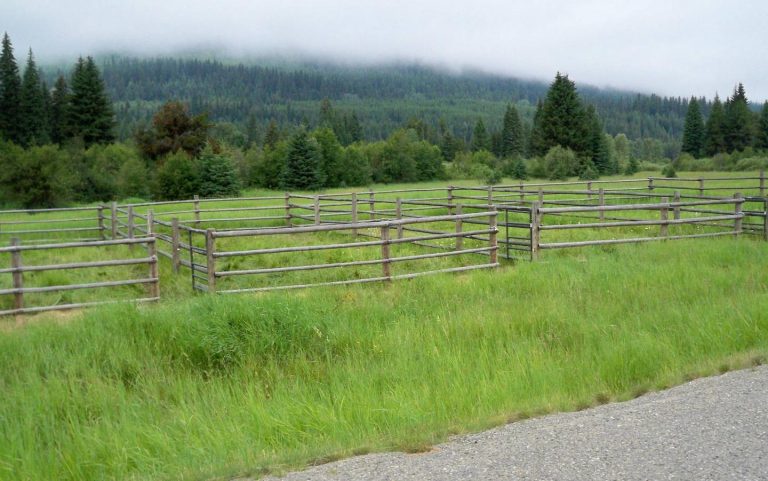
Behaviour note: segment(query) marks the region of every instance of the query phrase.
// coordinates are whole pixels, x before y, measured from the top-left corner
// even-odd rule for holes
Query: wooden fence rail
[[[25,298],[25,294],[60,292],[75,290],[84,290],[134,285],[148,285],[148,297],[129,299],[133,302],[146,302],[159,300],[159,278],[154,238],[150,237],[143,238],[96,241],[83,241],[52,244],[22,245],[18,239],[13,239],[10,246],[0,248],[0,254],[11,254],[11,268],[0,268],[0,274],[12,273],[12,288],[0,290],[0,296],[12,295],[14,300],[12,309],[0,310],[0,315],[12,315],[78,308],[112,303],[117,301],[100,301],[47,305],[31,305]],[[133,266],[135,265],[146,265],[148,269],[148,276],[136,279],[122,279],[85,283],[48,286],[25,286],[24,273],[122,266]],[[147,257],[42,265],[24,265],[22,257],[24,252],[58,250],[64,249],[99,248],[109,246],[129,246],[136,244],[146,245],[148,253]]]

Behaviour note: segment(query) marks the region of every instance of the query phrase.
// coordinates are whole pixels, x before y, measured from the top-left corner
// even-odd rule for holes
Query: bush
[[[155,198],[162,200],[172,200],[189,199],[199,192],[200,186],[199,167],[197,162],[181,151],[167,156],[161,160],[157,173],[155,185]]]
[[[677,177],[677,176],[673,163],[669,163],[661,170],[661,174],[666,178],[673,178]]]
[[[4,198],[12,204],[27,208],[49,208],[63,205],[72,198],[81,181],[78,170],[73,165],[72,159],[68,152],[53,145],[32,148],[24,150],[9,142],[0,142],[0,156],[3,160],[4,167],[0,173],[0,182],[3,187]]]
[[[559,146],[555,146],[548,151],[544,159],[544,163],[546,171],[546,176],[551,180],[562,180],[566,179],[575,173],[577,162],[576,154],[570,149]]]
[[[147,181],[148,177],[148,171],[145,164],[141,159],[135,157],[129,159],[121,166],[119,171],[116,185],[118,194],[122,198],[132,197],[145,198],[149,195],[149,189]]]

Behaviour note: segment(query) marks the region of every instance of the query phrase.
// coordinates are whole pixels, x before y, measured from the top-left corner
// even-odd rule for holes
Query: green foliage
[[[333,130],[327,127],[323,127],[313,132],[312,135],[319,145],[321,158],[320,167],[322,177],[325,178],[324,187],[336,187],[341,185],[343,173],[341,169],[341,165],[343,154],[343,150]]]
[[[288,150],[289,146],[287,141],[279,141],[273,148],[266,145],[263,150],[255,146],[250,149],[246,154],[246,161],[250,166],[250,183],[253,185],[273,189],[278,189],[281,185],[281,181],[286,164]]]
[[[691,155],[695,158],[701,157],[704,153],[705,141],[705,128],[700,110],[698,101],[692,97],[689,103],[688,111],[686,115],[682,144],[682,151]]]
[[[84,189],[87,193],[87,198],[82,200],[89,201],[97,200],[102,201],[115,200],[120,191],[121,173],[123,166],[130,161],[138,160],[138,154],[136,150],[124,144],[112,144],[107,146],[101,145],[93,145],[84,152],[83,157],[84,166],[82,176],[88,186]],[[149,183],[146,175],[143,180],[144,184]]]
[[[763,149],[768,150],[768,100],[763,105],[759,121],[757,140],[756,147]]]
[[[200,170],[197,161],[182,151],[167,156],[158,160],[159,167],[157,171],[154,187],[154,197],[159,200],[167,200],[190,199],[200,191]]]
[[[599,178],[599,172],[595,166],[590,160],[586,160],[581,168],[578,176],[580,180],[595,180]]]
[[[491,140],[482,119],[478,119],[475,125],[473,132],[471,148],[472,152],[476,152],[481,150],[492,151]]]
[[[625,171],[624,170],[625,175],[633,175],[639,171],[640,167],[639,161],[638,160],[635,156],[631,156],[627,164]]]
[[[509,176],[515,179],[524,180],[528,180],[528,174],[526,165],[524,161],[521,157],[515,157],[509,165],[508,172]]]
[[[38,69],[30,49],[26,67],[22,81],[19,106],[20,114],[19,120],[23,137],[20,144],[24,146],[33,145],[41,145],[49,141],[49,127],[46,109],[46,100]]]
[[[372,173],[369,159],[365,154],[364,148],[359,145],[355,144],[345,148],[341,157],[340,168],[341,175],[340,182],[340,186],[364,186],[372,183]]]
[[[199,174],[200,182],[199,195],[206,198],[221,197],[231,197],[239,195],[239,184],[236,169],[234,163],[228,155],[214,153],[209,145],[201,154],[199,160]]]
[[[725,136],[728,152],[741,151],[753,144],[752,114],[749,108],[744,87],[740,82],[731,97],[727,100],[725,108]]]
[[[28,208],[47,208],[60,206],[72,198],[73,192],[77,187],[80,181],[77,170],[72,167],[72,160],[68,152],[56,146],[49,145],[40,147],[34,147],[24,150],[8,142],[0,142],[0,156],[3,160],[4,167],[0,173],[0,182],[5,200],[12,205]]]
[[[667,178],[673,178],[677,177],[676,171],[674,166],[673,163],[669,163],[663,168],[661,172],[662,176],[666,177]]]
[[[501,134],[501,147],[500,151],[501,157],[505,158],[518,157],[523,155],[525,150],[525,142],[521,120],[517,110],[514,105],[509,104],[504,116]]]
[[[117,193],[120,198],[139,198],[144,199],[148,198],[150,191],[148,182],[149,174],[145,162],[136,155],[127,159],[120,167],[117,180]]]
[[[302,129],[291,139],[287,153],[285,168],[282,173],[281,185],[287,189],[314,190],[320,189],[324,184],[324,178],[322,168],[322,156],[318,142],[303,129]]]
[[[551,180],[563,180],[575,174],[578,167],[578,161],[575,152],[568,148],[564,148],[558,145],[549,149],[544,159],[544,163],[547,177]]]
[[[473,179],[485,182],[497,176],[498,166],[498,161],[493,154],[484,150],[474,152],[462,152],[457,154],[449,168],[448,172],[450,177],[456,179]]]
[[[558,72],[535,119],[532,136],[532,154],[537,155],[546,155],[554,146],[560,146],[571,150],[578,155],[586,155],[591,157],[590,145],[592,121],[588,116],[576,90],[575,83],[569,79],[567,75],[562,75]]]
[[[50,127],[50,140],[55,143],[60,144],[70,136],[68,122],[71,99],[68,85],[64,76],[59,76],[55,83],[51,99],[49,123]]]
[[[70,104],[68,111],[68,125],[71,135],[82,139],[86,146],[96,143],[108,143],[114,141],[114,116],[111,104],[106,94],[104,83],[92,57],[88,57],[85,59],[79,58],[72,75]]]
[[[0,55],[0,139],[5,139],[20,145],[24,144],[25,134],[23,130],[20,102],[21,98],[21,80],[18,68],[13,52],[13,48],[9,36],[5,32],[2,42],[2,51]]]
[[[726,117],[724,108],[718,96],[716,96],[712,107],[710,115],[706,123],[705,150],[706,155],[715,155],[719,153],[726,153],[728,148],[726,137]]]
[[[187,106],[180,102],[171,101],[164,104],[154,115],[151,129],[138,129],[136,135],[136,142],[143,155],[147,158],[154,159],[181,151],[193,157],[198,156],[205,146],[207,141],[209,125],[206,115],[198,115],[193,117],[189,115]]]

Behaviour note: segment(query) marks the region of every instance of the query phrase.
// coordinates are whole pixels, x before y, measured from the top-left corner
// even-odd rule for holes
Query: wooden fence
[[[37,243],[91,241],[104,240],[108,237],[105,214],[109,209],[103,206],[45,209],[30,209],[0,210],[0,243],[7,243],[12,238],[19,238],[24,244]]]
[[[31,305],[25,296],[29,294],[52,293],[86,289],[113,288],[119,286],[148,285],[148,297],[128,299],[136,303],[159,300],[159,279],[154,237],[142,237],[133,239],[86,241],[51,244],[22,245],[18,239],[13,239],[10,246],[0,248],[0,254],[10,254],[10,267],[0,269],[0,274],[12,274],[12,288],[0,290],[0,296],[13,296],[13,308],[0,310],[0,315],[23,314],[54,310],[72,309],[114,302],[113,300],[49,305]],[[34,286],[25,285],[25,273],[40,273],[50,271],[90,269],[133,265],[145,265],[147,269],[147,276],[142,278],[104,280],[90,283]],[[137,244],[146,246],[148,256],[137,258],[111,259],[107,260],[39,265],[25,265],[22,255],[26,252],[59,251],[74,249],[80,250],[99,249],[109,246],[132,246]]]

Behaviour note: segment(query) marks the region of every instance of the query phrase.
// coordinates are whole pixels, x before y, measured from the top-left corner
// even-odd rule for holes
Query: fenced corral
[[[0,315],[20,314],[77,308],[115,302],[121,300],[140,302],[156,301],[160,298],[157,259],[155,252],[155,239],[151,237],[144,238],[71,242],[66,243],[21,245],[18,239],[12,239],[11,246],[0,248],[0,256],[9,257],[10,267],[0,269],[0,275],[10,275],[1,282],[12,287],[0,289],[0,297],[3,308]],[[78,301],[65,297],[73,291],[87,290],[91,292],[109,288],[109,296],[102,295],[100,300]],[[90,272],[91,282],[71,282],[73,271]],[[137,257],[129,251],[135,245],[146,247],[146,256]],[[89,258],[86,262],[63,262],[67,256],[74,259]],[[140,291],[130,289],[120,293],[115,289],[138,287]],[[49,262],[45,264],[28,264],[28,259],[37,262]],[[77,280],[87,280],[89,276],[80,274]],[[62,271],[69,275],[50,275]],[[99,256],[94,250],[100,250],[104,255]],[[129,267],[128,271],[117,269]]]
[[[83,248],[117,246],[132,255],[126,258],[114,250],[96,249],[112,258],[87,263],[55,261],[36,266],[64,271],[115,266],[150,266],[150,277],[126,278],[77,283],[67,282],[37,287],[11,285],[0,294],[13,295],[52,292],[63,285],[66,289],[117,288],[148,283],[150,295],[133,292],[127,298],[151,301],[158,297],[157,257],[168,259],[172,274],[188,279],[192,292],[236,293],[397,280],[441,272],[458,272],[499,266],[498,259],[538,259],[545,251],[614,244],[725,236],[751,236],[768,240],[768,200],[765,196],[765,174],[751,176],[706,178],[649,178],[566,182],[524,182],[492,186],[456,186],[318,194],[293,193],[224,199],[199,199],[44,210],[0,211],[0,234],[22,240],[0,252],[15,253],[36,248],[57,252],[60,242]],[[89,299],[49,300],[48,304],[10,305],[1,314],[90,305],[102,301]],[[133,244],[143,244],[151,254],[138,259]],[[23,267],[12,265],[0,272],[19,274]]]

